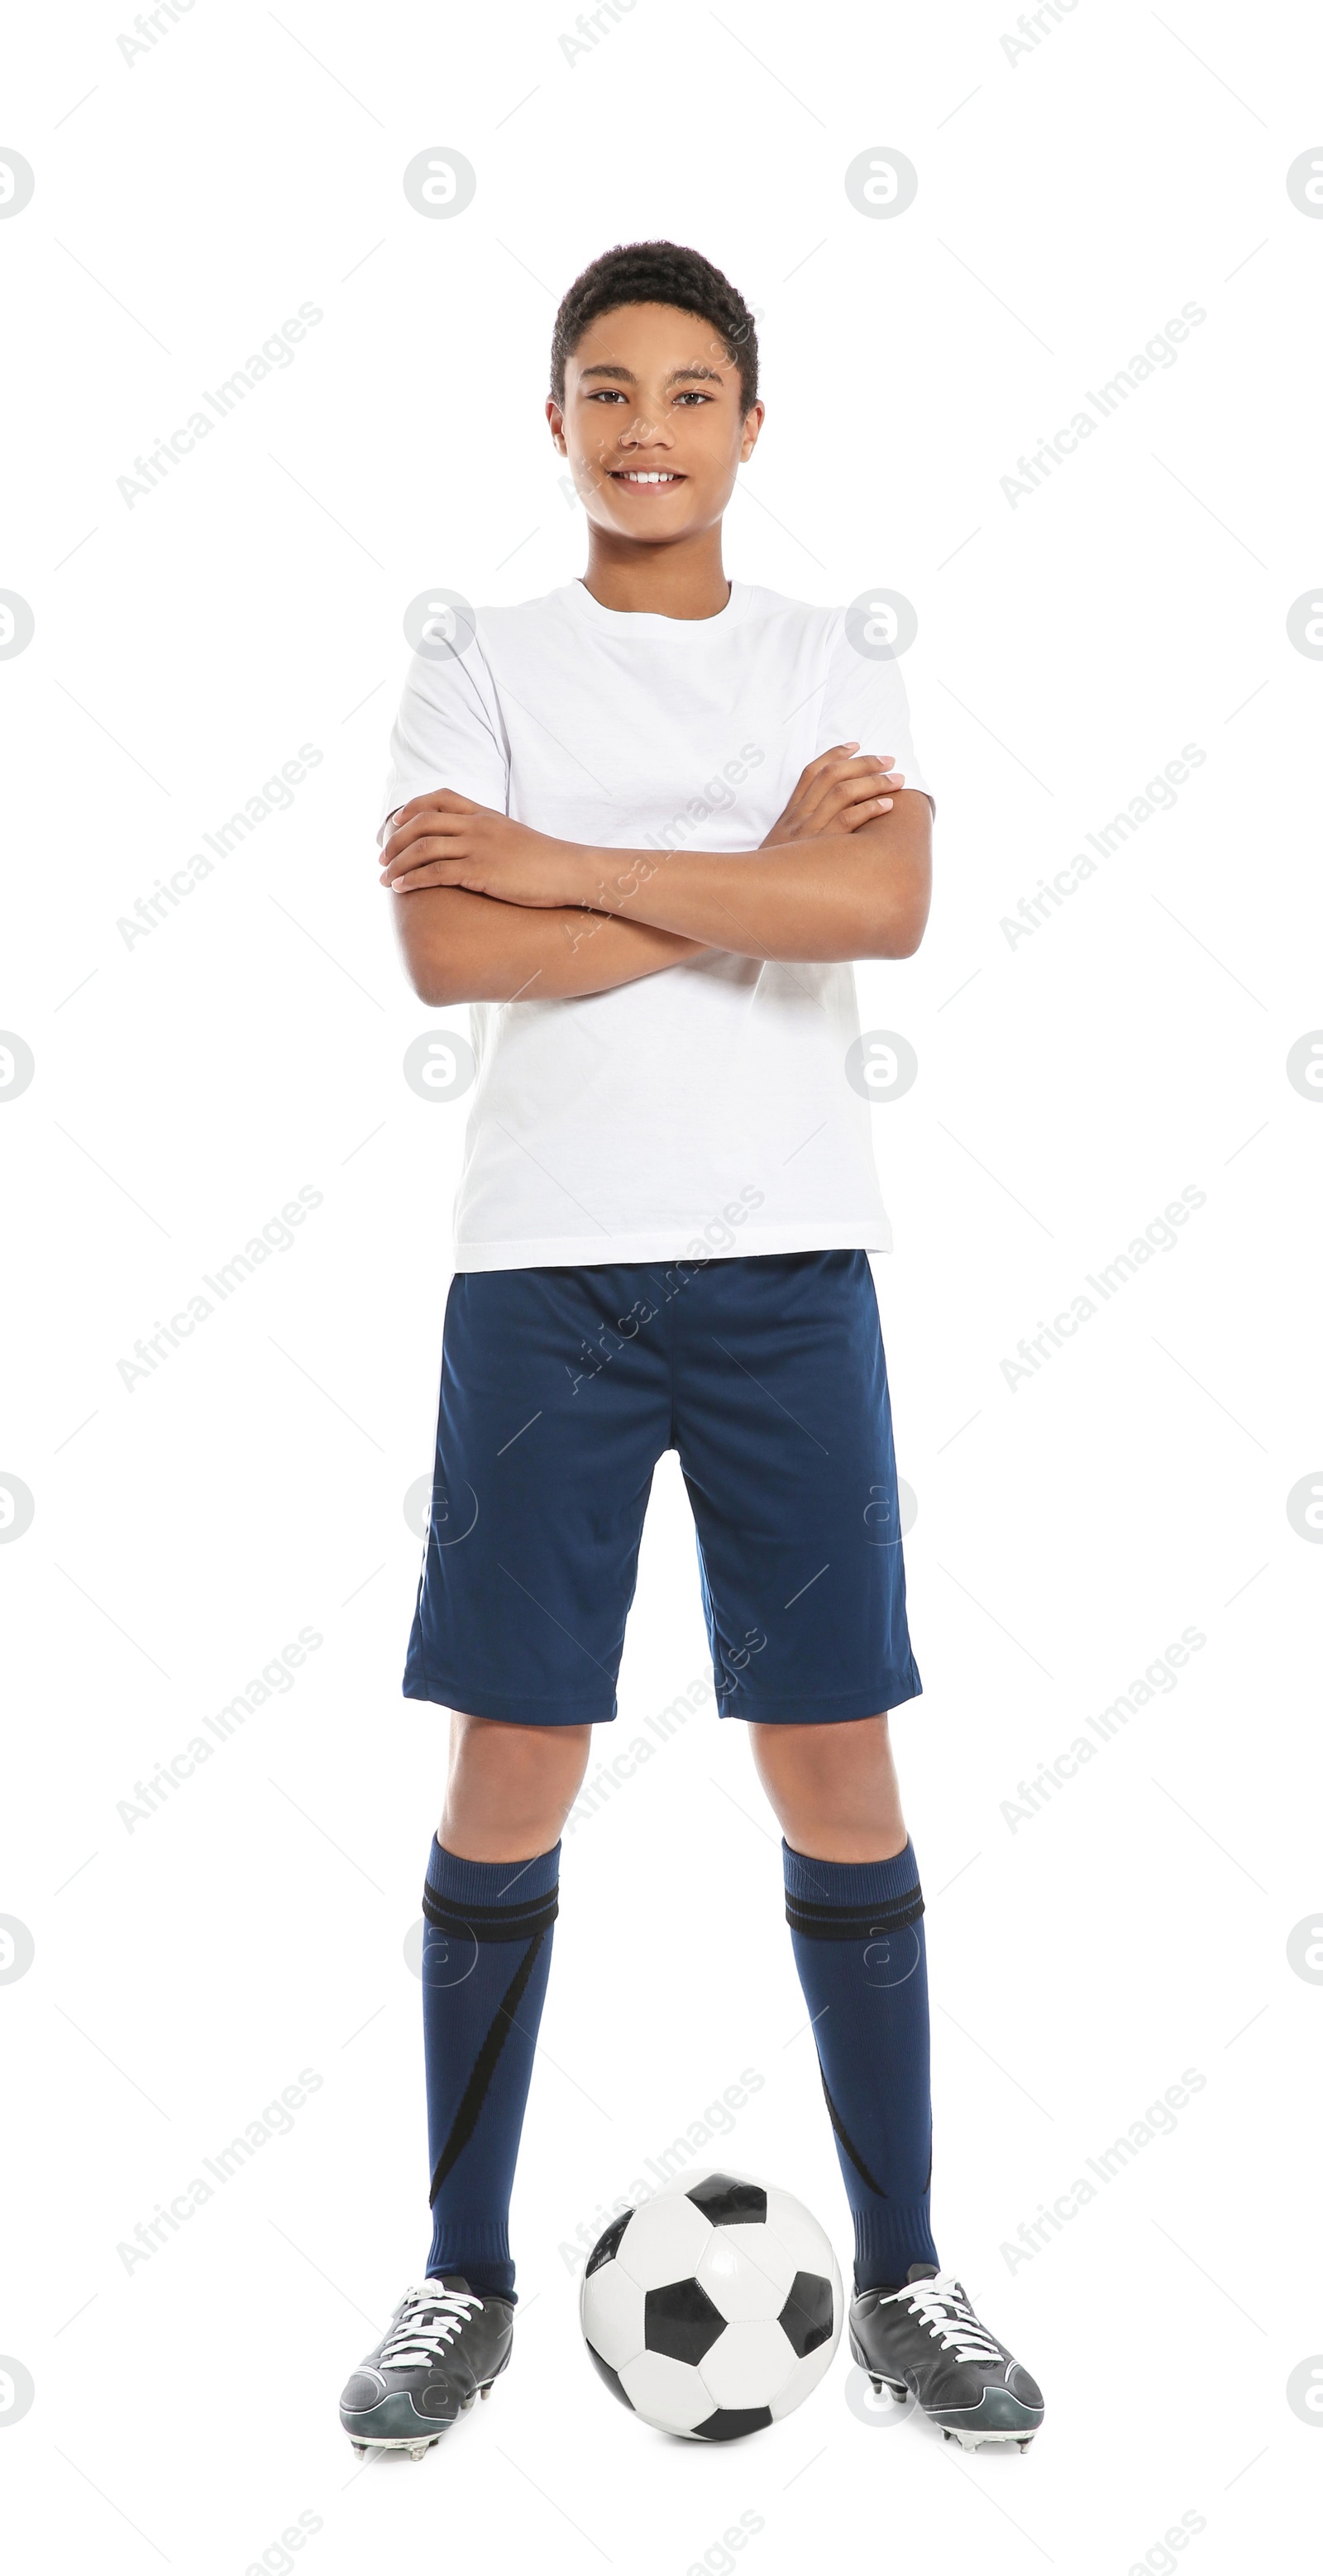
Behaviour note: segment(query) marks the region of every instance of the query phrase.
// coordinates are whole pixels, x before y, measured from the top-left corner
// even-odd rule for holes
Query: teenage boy
[[[745,1720],[761,1782],[782,1827],[786,1909],[856,2234],[851,2348],[866,2370],[967,2444],[1029,2439],[1043,2418],[1040,2391],[940,2268],[930,2228],[929,2044],[922,1897],[888,1743],[888,1711],[922,1689],[909,1641],[888,1387],[869,1252],[889,1249],[864,1100],[846,1078],[858,1022],[851,960],[911,956],[928,916],[931,814],[896,664],[856,648],[842,615],[726,579],[721,516],[762,427],[754,321],[737,291],[699,254],[662,241],[611,250],[575,281],[556,318],[547,419],[589,518],[587,575],[524,606],[486,610],[412,663],[393,740],[381,865],[413,990],[431,1007],[472,1003],[479,1072],[457,1202],[430,1525],[403,1691],[450,1709],[450,1777],[426,1876],[423,1994],[433,2233],[425,2274],[344,2391],[340,2418],[357,2446],[426,2448],[508,2365],[515,2299],[506,2217],[558,1910],[559,1835],[584,1775],[593,1725],[609,1721],[651,1476],[660,1453],[676,1448],[693,1507],[719,1714]]]

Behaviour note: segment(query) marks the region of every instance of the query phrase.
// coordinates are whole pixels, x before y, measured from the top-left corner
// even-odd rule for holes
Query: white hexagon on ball
[[[634,2213],[615,2259],[644,2292],[694,2276],[713,2231],[708,2221],[683,2192],[667,2191],[657,2195]]]
[[[720,2226],[712,2229],[711,2240],[697,2265],[695,2276],[722,2315],[731,2323],[775,2318],[780,2314],[798,2268],[786,2248],[765,2226]]]
[[[776,2319],[729,2324],[702,2360],[700,2372],[717,2406],[736,2411],[770,2405],[790,2376],[797,2360],[792,2347]]]
[[[656,2428],[681,2434],[689,2433],[713,2412],[714,2400],[698,2369],[657,2352],[643,2352],[625,2366],[619,2374],[622,2386],[637,2412]]]

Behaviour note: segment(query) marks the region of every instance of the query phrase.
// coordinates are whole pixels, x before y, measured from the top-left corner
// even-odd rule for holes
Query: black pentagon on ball
[[[755,2183],[718,2172],[705,2176],[689,2190],[686,2196],[696,2205],[712,2225],[765,2223],[767,2218],[767,2197],[765,2189]]]
[[[772,2419],[770,2408],[765,2406],[760,2408],[738,2409],[718,2409],[693,2430],[693,2438],[712,2441],[731,2440],[770,2426]]]
[[[833,2290],[829,2279],[801,2270],[796,2275],[777,2321],[799,2359],[829,2340],[833,2329]]]
[[[611,2223],[599,2238],[594,2246],[585,2266],[585,2277],[602,2267],[617,2254],[625,2229],[634,2213],[632,2209],[626,2211]]]
[[[624,2388],[618,2374],[602,2357],[591,2344],[587,2342],[588,2355],[599,2375],[619,2401],[631,2411],[635,2411],[632,2402]]]
[[[645,2349],[697,2366],[725,2329],[726,2321],[696,2279],[690,2278],[647,2291],[645,2295]]]

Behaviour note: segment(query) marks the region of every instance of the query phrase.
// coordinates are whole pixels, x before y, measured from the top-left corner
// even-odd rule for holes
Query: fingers
[[[428,887],[462,888],[465,862],[433,859],[405,873],[383,881],[385,890],[398,894],[405,894]]]
[[[857,789],[858,782],[866,781],[869,793],[890,790],[893,757],[858,753],[845,744],[819,756],[802,774],[788,809],[802,829],[806,823],[811,832],[827,828],[830,816],[838,809],[842,789]]]
[[[851,832],[858,829],[860,825],[892,809],[894,801],[890,796],[870,796],[864,799],[848,801],[832,809],[818,824],[814,837],[824,837],[836,832]]]
[[[439,788],[414,798],[394,812],[390,836],[380,851],[378,863],[384,871],[403,848],[407,847],[419,834],[447,827],[444,817],[454,818],[448,828],[455,828],[457,819],[488,811],[455,791]]]
[[[875,761],[850,760],[825,773],[795,813],[799,829],[817,836],[838,829],[853,829],[880,811],[889,811],[894,801],[893,791],[903,783],[901,775]]]
[[[424,869],[442,864],[456,871],[461,864],[455,841],[441,832],[423,830],[410,839],[390,843],[382,856],[381,867],[382,881],[394,889],[407,880],[411,885]],[[457,882],[457,876],[446,877],[429,874],[425,881],[431,883]]]
[[[838,831],[853,832],[863,824],[892,809],[895,799],[887,795],[880,797],[870,797],[845,807],[835,815],[831,828]]]
[[[427,806],[419,809],[409,820],[398,822],[385,848],[402,847],[427,834],[460,832],[470,828],[479,809],[456,811],[441,807]]]
[[[800,784],[804,785],[821,774],[828,764],[839,761],[859,752],[860,747],[857,742],[852,741],[835,746],[816,756],[802,771]]]
[[[453,813],[429,808],[418,813],[411,822],[403,824],[393,833],[380,854],[378,863],[384,876],[399,867],[402,861],[412,868],[422,856],[453,855],[456,845],[471,828],[472,813]]]

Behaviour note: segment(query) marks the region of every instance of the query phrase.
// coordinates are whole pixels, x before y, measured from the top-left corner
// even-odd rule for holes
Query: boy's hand
[[[783,812],[760,846],[764,848],[802,841],[837,832],[850,832],[893,806],[892,790],[904,786],[903,775],[895,772],[893,756],[859,755],[858,743],[846,743],[816,757],[804,770]]]
[[[391,891],[405,893],[431,887],[450,887],[486,895],[527,908],[556,908],[586,901],[573,860],[582,853],[450,790],[438,789],[411,800],[400,809],[380,859],[382,884]]]

